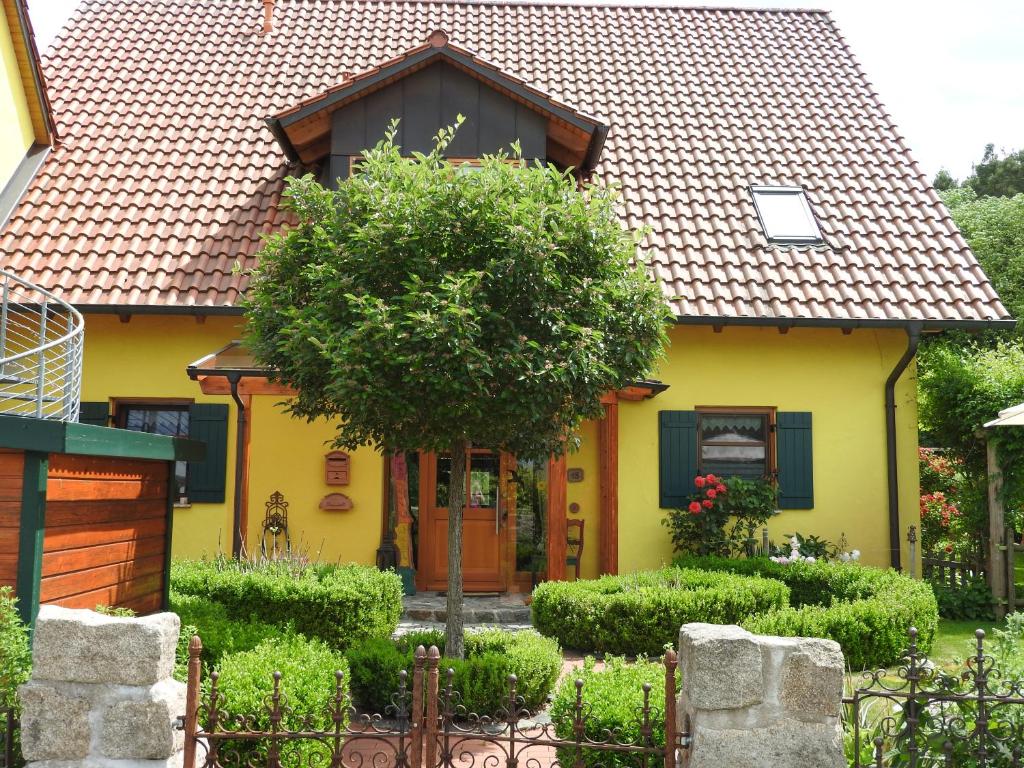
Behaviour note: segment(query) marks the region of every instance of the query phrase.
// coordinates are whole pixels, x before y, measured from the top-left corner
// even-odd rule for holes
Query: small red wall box
[[[352,509],[354,505],[351,499],[343,493],[332,493],[324,496],[319,505],[319,509],[327,511],[347,511]]]
[[[341,451],[332,451],[326,454],[325,461],[325,483],[328,485],[348,485],[350,481],[350,455]]]

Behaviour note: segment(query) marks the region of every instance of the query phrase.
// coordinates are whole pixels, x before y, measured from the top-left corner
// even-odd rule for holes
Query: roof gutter
[[[921,331],[936,331],[957,329],[964,330],[1011,330],[1017,328],[1017,321],[1013,319],[965,320],[933,320],[830,318],[740,317],[724,316],[685,315],[687,316],[675,316],[674,322],[679,325],[699,325],[719,327],[734,326],[791,328],[800,327],[838,328],[842,329],[873,328],[894,328],[903,329],[917,324]]]
[[[901,570],[901,544],[899,510],[899,490],[896,433],[896,414],[895,385],[916,355],[922,329],[921,322],[911,322],[906,328],[908,340],[907,347],[886,380],[884,392],[886,427],[886,444],[890,555],[891,564],[894,569]],[[913,569],[913,562],[908,566]]]
[[[264,121],[283,150],[285,155],[289,162],[294,163],[300,162],[300,155],[281,124],[281,120],[275,117],[267,117]]]
[[[594,129],[591,138],[582,166],[582,170],[589,174],[596,168],[597,164],[600,159],[609,130],[609,126],[602,124],[598,124]]]
[[[50,146],[59,139],[51,102],[47,91],[39,53],[28,9],[26,0],[16,0],[15,7],[21,26],[22,35],[29,53],[32,77],[37,96],[42,107],[43,118],[49,135],[46,142]]]

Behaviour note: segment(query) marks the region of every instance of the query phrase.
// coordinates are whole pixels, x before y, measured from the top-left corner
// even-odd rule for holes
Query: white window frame
[[[825,242],[820,225],[811,207],[804,188],[795,186],[752,185],[750,189],[752,198],[762,231],[769,242],[787,244],[820,244]],[[795,197],[799,200],[808,221],[816,231],[817,235],[794,235],[774,234],[770,232],[759,202],[759,195],[787,195]]]

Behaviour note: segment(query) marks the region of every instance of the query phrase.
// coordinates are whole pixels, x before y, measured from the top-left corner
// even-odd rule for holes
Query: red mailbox
[[[350,481],[350,456],[346,452],[340,451],[333,451],[326,454],[325,481],[327,485],[348,485]]]

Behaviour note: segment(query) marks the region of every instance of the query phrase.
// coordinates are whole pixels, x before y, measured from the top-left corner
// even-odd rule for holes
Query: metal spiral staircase
[[[13,415],[67,422],[77,421],[79,412],[84,339],[84,319],[77,310],[51,293],[4,270],[0,270],[0,415]]]

